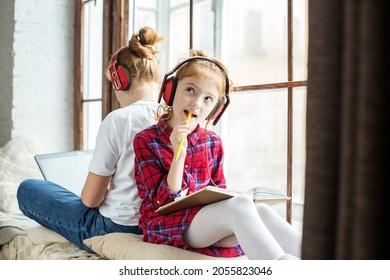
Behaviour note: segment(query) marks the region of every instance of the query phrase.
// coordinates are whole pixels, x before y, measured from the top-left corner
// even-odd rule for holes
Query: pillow
[[[26,134],[14,138],[0,148],[0,211],[12,214],[22,214],[19,208],[16,197],[17,190],[21,181],[27,178],[37,178],[42,179],[42,176],[37,165],[35,164],[34,155],[38,153],[40,149],[40,146],[37,139],[31,134]]]
[[[49,229],[42,226],[38,226],[29,229],[25,232],[33,244],[52,243],[61,243],[70,242],[62,236],[55,232]]]
[[[219,258],[201,254],[187,250],[167,245],[149,243],[142,241],[142,235],[138,235],[129,233],[111,233],[101,236],[97,236],[84,240],[84,244],[91,248],[94,252],[107,259],[114,260],[180,260],[178,259],[187,260],[204,260],[227,259],[227,258]],[[246,255],[241,257],[228,258],[233,260],[240,259],[247,259]]]

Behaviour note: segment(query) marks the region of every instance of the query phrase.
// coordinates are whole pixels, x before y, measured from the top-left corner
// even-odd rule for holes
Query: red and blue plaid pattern
[[[244,254],[240,246],[228,247],[218,247],[214,246],[198,249],[191,248],[182,240],[182,233],[189,225],[201,207],[195,207],[181,210],[165,215],[158,214],[155,210],[161,206],[173,201],[179,194],[173,193],[167,185],[167,175],[172,162],[174,153],[169,138],[172,130],[164,120],[160,119],[158,123],[138,133],[134,138],[135,160],[135,176],[139,195],[143,200],[140,210],[141,215],[139,224],[143,231],[144,240],[151,243],[166,244],[217,257],[231,257],[240,256]],[[182,190],[188,189],[187,195],[210,185],[226,188],[223,170],[223,147],[220,137],[212,131],[203,129],[198,126],[188,137],[187,155],[185,161],[182,185]]]

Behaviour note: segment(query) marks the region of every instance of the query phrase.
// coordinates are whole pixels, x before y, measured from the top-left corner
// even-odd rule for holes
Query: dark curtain
[[[389,117],[390,105],[389,100],[390,90],[389,59],[390,47],[388,41],[390,16],[387,1],[360,0],[309,0],[309,45],[307,99],[307,141],[305,197],[303,232],[302,259],[363,259],[390,259],[390,249],[389,218],[390,214],[389,151],[389,136],[390,128]]]

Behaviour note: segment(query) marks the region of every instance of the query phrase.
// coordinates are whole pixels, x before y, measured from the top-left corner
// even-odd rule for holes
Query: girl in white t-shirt
[[[49,181],[32,179],[27,179],[20,184],[17,195],[20,209],[27,216],[48,228],[55,231],[84,250],[94,252],[83,244],[83,240],[95,236],[113,232],[125,232],[141,234],[138,224],[140,201],[133,174],[134,164],[134,158],[133,139],[136,133],[156,122],[157,99],[160,77],[160,68],[155,45],[163,39],[154,30],[148,27],[144,27],[128,41],[128,45],[121,48],[112,55],[111,60],[106,72],[106,76],[112,83],[116,97],[122,108],[113,111],[106,116],[100,126],[96,141],[93,157],[91,161],[87,178],[80,197],[60,186]]]

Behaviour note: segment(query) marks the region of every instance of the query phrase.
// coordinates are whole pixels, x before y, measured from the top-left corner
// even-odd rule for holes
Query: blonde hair
[[[127,46],[123,48],[118,55],[117,60],[118,64],[125,67],[129,72],[132,78],[142,82],[154,82],[158,83],[160,80],[160,68],[159,61],[157,57],[158,49],[154,46],[165,38],[159,36],[155,30],[149,27],[142,27],[138,33],[134,34],[128,42]],[[105,74],[108,79],[112,80],[107,69]]]
[[[200,50],[190,50],[190,57],[204,57],[208,59],[195,59],[184,64],[176,71],[176,82],[177,82],[187,77],[212,78],[214,81],[219,94],[219,99],[224,97],[231,87],[231,82],[227,76],[227,69],[222,63],[222,62],[215,58],[208,57],[204,51]],[[160,104],[157,113],[158,118],[163,117],[167,122],[171,119],[173,114],[172,107],[165,104]],[[218,99],[217,105],[219,103]]]

